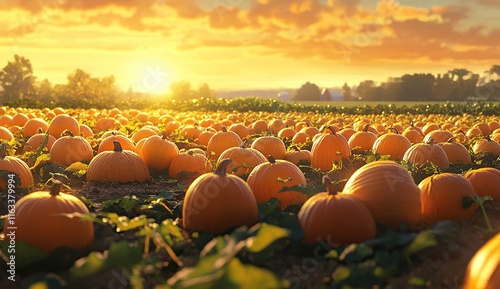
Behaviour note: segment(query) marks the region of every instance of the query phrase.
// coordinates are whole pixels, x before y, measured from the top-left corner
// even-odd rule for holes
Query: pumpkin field
[[[229,100],[211,99],[176,101],[150,107],[109,109],[45,107],[33,108],[0,107],[0,221],[1,235],[0,288],[86,288],[292,288],[500,288],[500,151],[500,105],[493,103],[438,103],[406,106],[389,104],[348,106],[301,104],[251,98]]]

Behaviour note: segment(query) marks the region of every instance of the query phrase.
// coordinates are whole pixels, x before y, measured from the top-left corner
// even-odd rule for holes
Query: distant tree
[[[342,85],[342,90],[343,100],[350,101],[348,100],[352,100],[352,96],[351,89],[347,84],[348,83],[344,83],[343,87]]]
[[[402,95],[401,100],[411,101],[428,100],[434,100],[434,97],[432,93],[432,89],[435,81],[435,77],[431,74],[417,74],[409,75],[411,74],[406,74],[401,77],[402,83]]]
[[[448,74],[441,75],[439,74],[435,81],[434,85],[432,89],[433,95],[434,95],[436,100],[441,101],[449,100],[451,99],[451,95],[454,89],[454,83],[453,81]]]
[[[297,91],[294,98],[296,100],[304,100],[315,101],[320,100],[320,98],[321,92],[319,88],[316,84],[308,82],[307,82],[301,86]]]
[[[358,86],[356,90],[358,96],[363,100],[373,101],[376,100],[380,100],[384,97],[380,94],[380,89],[378,88],[373,80],[366,80],[361,82]]]
[[[35,89],[34,85],[35,79],[33,75],[33,69],[30,60],[21,56],[14,55],[14,61],[8,63],[0,72],[0,85],[3,89],[2,94],[2,100],[7,101],[24,98],[24,97],[34,93]]]
[[[402,83],[401,78],[389,78],[386,82],[381,84],[382,93],[383,97],[382,100],[391,101],[397,101],[401,99],[403,92]]]
[[[75,71],[67,76],[67,84],[61,87],[58,87],[57,95],[59,99],[84,99],[105,102],[113,102],[118,95],[118,91],[115,84],[115,80],[114,76],[108,76],[101,79],[92,77],[90,74],[80,69],[76,69]]]
[[[36,99],[42,101],[50,101],[54,100],[54,89],[52,85],[48,79],[44,79],[44,80],[36,84]]]
[[[170,85],[171,93],[171,97],[174,99],[182,100],[183,99],[189,99],[193,98],[193,92],[191,88],[191,84],[189,81],[185,80],[181,80],[181,81],[174,82]]]
[[[197,91],[196,92],[196,98],[211,98],[215,97],[215,91],[211,89],[207,83],[204,83],[200,84]]]

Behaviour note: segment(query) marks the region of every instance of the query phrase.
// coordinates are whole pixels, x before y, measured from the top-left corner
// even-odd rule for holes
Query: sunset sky
[[[386,81],[388,77],[417,72],[443,73],[454,68],[467,68],[481,75],[494,64],[500,64],[500,0],[451,0],[437,1],[419,0],[383,1],[315,0],[291,1],[275,0],[71,0],[0,0],[0,67],[4,67],[17,54],[30,59],[38,80],[48,79],[54,84],[66,82],[67,75],[79,68],[96,77],[114,75],[118,86],[125,91],[130,87],[136,91],[167,92],[172,81],[188,80],[195,85],[204,82],[217,89],[298,88],[308,80],[322,87],[340,86],[345,82],[353,86],[364,80]]]

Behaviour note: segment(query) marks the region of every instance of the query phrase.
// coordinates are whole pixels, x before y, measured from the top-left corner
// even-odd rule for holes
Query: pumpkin
[[[141,157],[149,168],[156,171],[168,170],[171,162],[179,154],[179,150],[176,144],[168,140],[166,134],[163,134],[163,136],[154,135],[147,138],[144,142],[140,151],[140,155]]]
[[[477,123],[475,124],[474,124],[473,128],[478,128],[483,136],[487,136],[491,134],[492,130],[488,123]]]
[[[114,118],[104,117],[106,118],[101,118],[97,120],[94,126],[94,131],[97,132],[112,130],[114,130],[117,128],[118,124],[118,123]]]
[[[410,142],[412,144],[419,143],[423,141],[423,136],[421,132],[414,127],[410,126],[409,125],[402,133],[402,135],[407,138]]]
[[[232,160],[226,159],[217,166],[215,173],[207,173],[200,176],[193,181],[189,186],[185,195],[182,212],[182,220],[184,228],[196,231],[204,231],[218,234],[225,232],[232,228],[242,226],[251,226],[258,222],[258,209],[256,199],[247,183],[237,176],[226,174],[227,166]]]
[[[432,138],[426,143],[420,143],[412,145],[405,153],[403,157],[403,160],[417,167],[428,167],[434,164],[440,169],[444,169],[449,167],[449,161],[447,155],[443,149],[439,146],[434,144],[434,140]]]
[[[93,136],[94,134],[93,130],[87,125],[85,124],[80,124],[80,135],[85,138],[89,138]]]
[[[449,163],[455,165],[459,165],[470,164],[472,163],[472,159],[466,147],[462,143],[453,141],[457,138],[453,137],[444,142],[438,144],[443,150],[446,154],[448,158]]]
[[[298,166],[299,165],[310,165],[311,163],[311,152],[307,150],[303,150],[293,149],[292,150],[288,150],[285,155],[284,159],[293,163]]]
[[[469,262],[465,271],[464,284],[463,289],[495,289],[500,288],[500,256],[498,253],[500,249],[500,233],[497,233],[482,246],[478,249]]]
[[[257,134],[262,134],[262,133],[267,131],[268,129],[268,123],[264,120],[258,120],[254,122],[253,122],[250,127],[256,135]]]
[[[403,225],[415,226],[420,219],[420,191],[409,172],[401,165],[393,161],[385,160],[383,161],[375,161],[364,165],[353,173],[345,185],[342,193],[347,194],[354,195],[364,203],[370,211],[374,217],[376,222],[391,228],[398,228]]]
[[[115,148],[114,141],[118,141],[123,150],[126,150],[135,151],[135,146],[133,142],[127,137],[123,135],[117,134],[112,134],[102,139],[99,145],[98,150],[97,152],[100,153],[104,151],[111,151]]]
[[[222,152],[231,147],[237,147],[241,144],[242,140],[235,132],[227,131],[226,127],[222,127],[220,131],[216,132],[210,139],[207,145],[207,154],[208,158],[215,161],[218,159]]]
[[[312,139],[311,138],[307,133],[303,132],[297,132],[292,138],[292,143],[295,144],[302,144],[307,142]]]
[[[262,153],[257,150],[253,148],[246,148],[247,141],[245,139],[239,147],[232,147],[227,149],[222,153],[217,161],[217,166],[225,159],[229,158],[233,161],[227,165],[227,173],[232,173],[240,177],[249,174],[254,168],[256,166],[267,161],[266,157]]]
[[[282,139],[286,139],[291,140],[295,136],[296,132],[292,127],[285,127],[278,132],[277,136]]]
[[[332,170],[333,164],[335,162],[341,161],[344,158],[349,158],[351,154],[347,140],[342,135],[336,134],[334,129],[329,126],[326,128],[332,133],[324,133],[320,135],[316,139],[313,143],[311,150],[311,167],[324,171],[328,171]]]
[[[202,131],[198,125],[198,124],[195,123],[195,124],[186,125],[180,128],[178,135],[186,139],[193,140],[197,138],[198,136]]]
[[[205,130],[201,131],[197,138],[196,138],[195,142],[200,145],[207,146],[211,138],[216,132],[214,129],[210,128],[206,128]]]
[[[315,195],[308,199],[301,208],[298,214],[298,219],[302,229],[304,242],[309,243],[314,243],[321,240],[326,241],[330,244],[347,245],[353,243],[362,242],[374,238],[376,234],[376,229],[375,220],[366,206],[358,199],[354,195],[341,194],[337,194],[331,181],[327,176],[323,176],[323,183],[326,187],[326,192],[322,192]]]
[[[13,133],[7,128],[3,127],[0,127],[0,139],[3,140],[7,140],[5,141],[10,142],[14,137]]]
[[[35,118],[28,120],[25,124],[22,129],[22,135],[26,138],[28,138],[38,133],[39,129],[42,129],[42,131],[47,131],[49,127],[49,125],[44,119],[38,118]]]
[[[103,151],[95,156],[91,161],[87,169],[86,178],[87,181],[96,181],[105,183],[110,182],[122,182],[122,183],[138,181],[140,182],[148,180],[150,177],[149,170],[147,166],[138,154],[130,150],[123,150],[119,140],[113,140],[114,149],[111,151]]]
[[[14,115],[12,119],[12,125],[16,126],[20,126],[20,127],[24,126],[29,119],[29,118],[26,114],[22,113],[18,113]]]
[[[243,124],[239,123],[234,123],[228,127],[228,131],[230,131],[234,132],[242,139],[246,138],[249,134],[249,130],[248,127]]]
[[[70,131],[75,135],[80,135],[80,126],[77,120],[73,117],[66,114],[59,114],[52,119],[49,125],[48,132],[57,139],[57,138],[61,137],[64,131]]]
[[[21,188],[28,188],[34,185],[34,179],[30,169],[26,163],[22,160],[14,156],[6,156],[6,145],[0,142],[0,171],[5,171],[15,173],[19,177],[21,182],[20,185]],[[0,177],[0,190],[7,190],[8,180]]]
[[[44,133],[40,128],[38,133],[31,136],[26,142],[26,143],[23,148],[23,152],[38,150],[42,144],[44,144],[43,148],[47,148],[49,152],[51,148],[56,139],[51,135],[47,133]]]
[[[488,137],[484,138],[483,138],[476,140],[472,148],[473,152],[476,154],[483,152],[484,153],[489,153],[496,157],[500,156],[500,144],[494,141],[493,141]]]
[[[411,147],[411,143],[407,138],[399,134],[399,132],[395,129],[390,129],[395,131],[395,133],[387,133],[380,136],[377,139],[374,143],[372,149],[373,153],[377,153],[383,155],[389,155],[391,160],[401,160],[407,150]]]
[[[496,200],[500,200],[500,170],[494,168],[481,168],[467,171],[464,176],[473,186],[478,196],[490,196]]]
[[[70,194],[60,193],[61,183],[56,181],[50,191],[38,191],[27,195],[19,199],[15,206],[16,217],[15,222],[17,227],[15,231],[16,241],[23,242],[46,252],[50,252],[59,247],[69,247],[77,249],[82,249],[88,247],[92,244],[94,237],[94,229],[92,221],[84,221],[77,217],[70,218],[64,214],[88,214],[89,212],[85,204],[76,197]],[[3,232],[7,237],[10,232],[9,226],[4,226]]]
[[[70,130],[66,130],[61,137],[56,140],[51,147],[50,152],[51,157],[50,161],[65,167],[70,165],[76,162],[90,162],[93,157],[93,151],[91,146],[88,141],[84,138],[80,136],[75,136]]]
[[[369,124],[366,124],[362,131],[355,132],[349,139],[348,137],[348,144],[350,149],[354,152],[359,153],[364,151],[371,150],[375,141],[376,141],[377,137],[373,132],[367,131],[370,126]]]
[[[190,150],[185,153],[181,153],[173,158],[171,163],[169,167],[169,176],[176,179],[186,181],[191,181],[199,176],[212,170],[212,166],[204,155]]]
[[[434,142],[435,143],[446,142],[446,141],[452,137],[453,137],[453,134],[451,132],[444,130],[440,129],[429,132],[425,137],[424,136],[423,142],[428,143],[432,138]]]
[[[422,221],[433,224],[443,220],[467,219],[471,217],[477,207],[476,202],[468,208],[464,209],[462,205],[463,198],[469,196],[477,196],[473,187],[469,181],[461,175],[450,173],[442,173],[429,176],[420,182],[418,186],[420,190],[420,194]]]
[[[148,137],[157,135],[158,133],[154,130],[151,128],[147,128],[143,127],[135,132],[132,136],[131,138],[135,144],[136,143],[137,143],[142,139],[148,138]]]
[[[272,134],[277,135],[280,130],[286,127],[286,124],[281,119],[277,118],[275,118],[268,123],[268,128]]]
[[[303,204],[307,199],[307,195],[303,194],[298,191],[292,189],[281,192],[284,189],[296,186],[306,186],[306,180],[303,174],[299,168],[291,162],[284,160],[275,160],[272,156],[268,155],[268,161],[258,165],[252,170],[247,179],[247,182],[252,190],[256,198],[259,203],[268,201],[272,198],[275,198],[279,200],[278,208],[282,210],[291,205],[296,205]]]
[[[257,150],[266,156],[271,155],[276,159],[283,159],[286,153],[286,147],[284,143],[280,138],[273,136],[264,136],[256,138],[252,143],[250,147]]]

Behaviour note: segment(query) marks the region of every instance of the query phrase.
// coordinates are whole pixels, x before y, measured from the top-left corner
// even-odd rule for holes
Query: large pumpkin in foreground
[[[481,247],[474,255],[467,266],[464,283],[464,289],[495,289],[500,288],[500,233],[494,236]]]
[[[370,211],[374,217],[376,222],[391,228],[398,228],[402,225],[414,226],[420,219],[420,191],[410,174],[402,165],[392,161],[376,161],[367,164],[358,169],[348,180],[344,187],[342,193],[354,195],[364,203]]]
[[[84,221],[77,217],[71,218],[65,215],[76,213],[85,214],[89,213],[87,206],[73,195],[58,192],[63,184],[56,182],[50,191],[40,191],[29,194],[19,199],[15,206],[15,226],[17,227],[15,231],[15,240],[26,243],[43,251],[50,252],[59,247],[69,247],[77,249],[82,249],[91,245],[94,238],[94,229],[92,221]],[[11,230],[8,225],[5,225],[3,231],[7,239]]]
[[[198,177],[187,189],[183,205],[182,220],[185,228],[197,231],[204,231],[214,233],[222,233],[232,228],[245,225],[250,226],[254,225],[258,220],[258,209],[256,200],[249,186],[238,176],[226,174],[226,167],[232,160],[226,159],[218,165],[215,173],[207,173]]]
[[[365,205],[353,195],[341,194],[337,194],[330,179],[325,176],[322,180],[326,187],[326,192],[318,193],[307,200],[301,208],[298,214],[298,218],[304,235],[303,240],[307,243],[313,243],[321,240],[326,241],[331,244],[345,245],[358,242],[362,242],[375,237],[376,231],[375,220]]]

